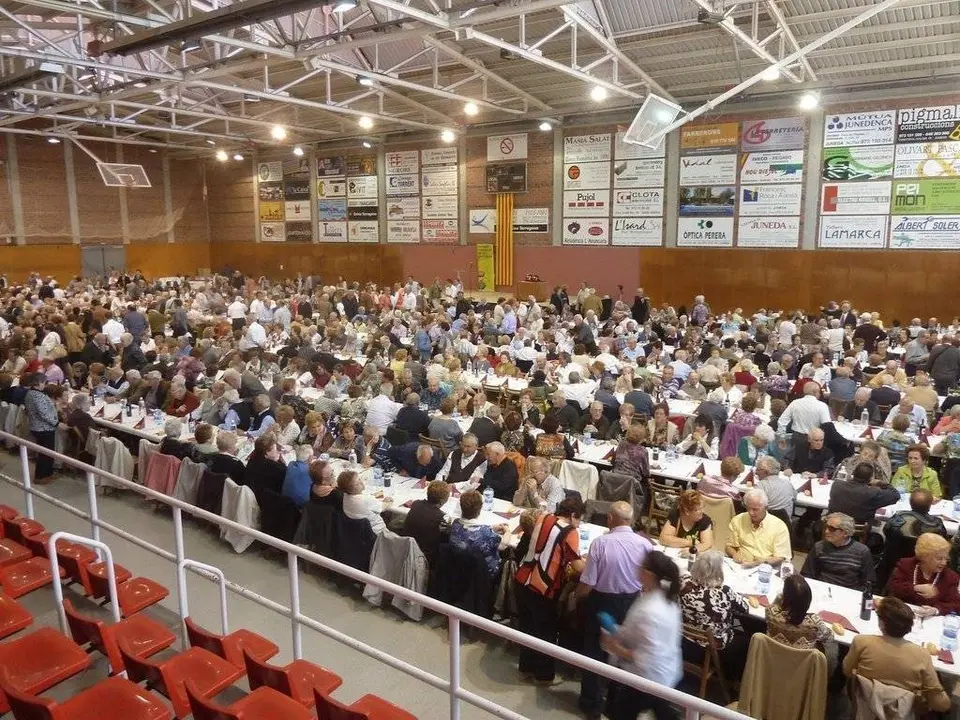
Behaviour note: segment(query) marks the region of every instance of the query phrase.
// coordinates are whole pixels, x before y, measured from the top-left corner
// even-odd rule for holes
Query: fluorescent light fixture
[[[362,86],[369,87],[373,86],[375,83],[372,78],[363,76],[359,76],[357,80],[358,84]]]
[[[150,148],[149,151],[150,153],[155,154],[158,152],[157,149]]]
[[[361,144],[365,149],[368,149],[372,148],[372,143],[368,141],[364,140]]]
[[[441,131],[440,136],[441,141],[448,144],[454,142],[456,139],[456,133],[449,129],[445,129]]]
[[[547,121],[542,121],[539,125],[539,130],[545,132],[552,130],[552,124]]]
[[[226,151],[221,149],[221,150],[217,151],[216,155],[217,161],[224,162],[228,160],[228,155]]]
[[[236,161],[242,161],[244,158],[243,154],[239,153],[234,154],[233,159]]]
[[[197,39],[189,39],[191,40],[186,40],[181,44],[180,51],[185,53],[186,52],[192,52],[201,50],[202,46],[201,42]]]
[[[799,108],[803,110],[811,110],[815,108],[819,105],[820,99],[819,95],[814,92],[805,92],[800,98],[798,104]]]
[[[372,128],[374,123],[371,117],[365,116],[361,116],[358,121],[358,125],[362,128],[368,130]]]
[[[205,142],[210,145],[215,147],[216,143],[214,140],[210,139],[206,139]]]
[[[479,108],[475,102],[469,101],[464,106],[464,113],[469,116],[476,116],[479,112]]]
[[[147,87],[147,83],[143,81],[138,81],[133,83],[133,86],[139,88],[143,88]]]
[[[55,137],[49,137],[47,141],[51,144],[60,144],[61,140]]]
[[[771,66],[762,72],[761,79],[765,81],[772,82],[778,80],[780,76],[780,69],[775,66]]]
[[[271,135],[273,139],[280,141],[286,139],[287,135],[285,128],[279,125],[274,125],[271,130]]]
[[[595,102],[602,102],[606,99],[608,94],[607,89],[599,85],[595,85],[590,91],[590,95],[591,99]]]
[[[342,13],[357,8],[357,3],[353,0],[337,0],[332,7],[332,13]]]
[[[304,150],[299,146],[297,146],[293,148],[293,154],[298,157],[302,157],[304,154]]]

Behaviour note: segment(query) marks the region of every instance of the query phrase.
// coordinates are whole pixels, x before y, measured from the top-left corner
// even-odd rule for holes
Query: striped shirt
[[[803,576],[833,584],[855,589],[862,589],[867,582],[875,583],[873,558],[867,546],[851,538],[845,545],[839,547],[825,540],[818,541],[808,555],[801,571]]]

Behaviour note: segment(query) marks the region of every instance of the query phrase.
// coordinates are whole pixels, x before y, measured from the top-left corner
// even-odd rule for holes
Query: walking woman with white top
[[[679,683],[683,676],[681,647],[682,629],[682,614],[678,601],[681,583],[678,566],[660,550],[647,554],[639,575],[643,590],[614,634],[603,633],[600,646],[618,659],[621,667],[646,679],[671,688]],[[612,720],[635,720],[642,711],[651,711],[656,720],[673,720],[680,717],[679,711],[663,698],[618,684],[611,687],[605,714]]]

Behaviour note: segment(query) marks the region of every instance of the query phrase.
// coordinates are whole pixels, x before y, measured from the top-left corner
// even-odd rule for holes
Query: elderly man
[[[575,595],[584,600],[584,637],[583,654],[596,660],[607,661],[607,653],[600,648],[601,625],[598,616],[600,612],[609,613],[617,623],[622,623],[627,613],[640,591],[639,572],[647,553],[653,549],[648,538],[632,531],[634,513],[632,507],[628,502],[618,501],[611,504],[607,518],[609,533],[600,536],[591,544]],[[581,673],[579,708],[590,717],[599,717],[603,706],[603,682],[599,676],[585,671]]]
[[[863,312],[860,317],[863,322],[854,330],[853,339],[863,339],[865,350],[869,353],[876,352],[877,343],[885,337],[885,333],[878,325],[874,324],[874,320],[879,318],[878,313],[876,316],[868,312]]]
[[[430,421],[430,417],[426,411],[420,409],[420,397],[417,393],[411,392],[406,397],[402,406],[397,412],[394,422],[395,427],[406,432],[409,436],[416,437],[427,432]]]
[[[480,482],[487,468],[485,454],[479,451],[478,438],[471,433],[465,433],[460,440],[459,447],[448,455],[441,469],[437,475],[437,480],[443,480],[448,483],[455,484],[471,481]]]
[[[442,386],[438,377],[434,376],[428,376],[427,382],[427,386],[420,395],[421,402],[426,404],[429,411],[438,411],[442,402],[450,393]]]
[[[829,410],[826,404],[819,400],[820,386],[815,383],[807,383],[803,388],[803,396],[789,404],[786,410],[780,417],[778,421],[778,430],[784,434],[791,425],[794,433],[807,434],[811,429],[820,428],[823,424],[831,422]]]
[[[930,509],[936,500],[930,491],[919,487],[911,492],[909,498],[910,509],[897,512],[884,526],[884,537],[889,539],[891,535],[897,534],[901,537],[916,540],[921,534],[929,532],[948,538],[947,532],[942,519],[930,514]]]
[[[878,509],[899,502],[899,491],[887,483],[872,484],[874,473],[872,465],[865,463],[857,464],[849,481],[835,481],[830,488],[828,512],[842,512],[852,517],[856,523],[871,523]]]
[[[800,371],[801,377],[810,377],[818,383],[822,387],[826,387],[832,378],[832,372],[830,367],[825,364],[823,352],[815,352],[812,356],[810,362],[802,366]],[[808,375],[807,370],[812,370],[812,374]]]
[[[946,395],[950,389],[956,385],[960,374],[960,338],[952,336],[944,336],[940,344],[936,345],[930,352],[927,365],[927,369],[934,382],[938,394]]]
[[[679,389],[678,398],[701,402],[706,399],[708,392],[706,388],[700,381],[700,374],[696,371],[691,371],[688,375],[686,380]]]
[[[390,382],[381,383],[379,394],[368,402],[366,423],[377,428],[381,434],[385,434],[388,427],[396,418],[401,407],[399,403],[393,402],[393,387]]]
[[[491,404],[486,410],[483,416],[475,418],[467,431],[474,436],[479,446],[483,447],[492,442],[499,440],[503,432],[501,425],[501,411],[498,406]]]
[[[767,510],[781,519],[789,526],[793,512],[796,495],[796,491],[790,479],[781,473],[780,463],[770,455],[765,455],[757,459],[754,472],[757,487],[765,492],[767,499]]]
[[[868,422],[871,424],[880,424],[881,420],[877,404],[871,398],[872,392],[869,388],[863,387],[859,387],[855,393],[852,401],[846,404],[838,416],[857,422],[861,420],[863,412],[866,410],[868,414]]]
[[[257,349],[265,349],[267,344],[267,337],[265,328],[259,321],[256,316],[251,313],[248,317],[248,322],[246,330],[243,336],[240,340],[238,346],[241,351],[245,351]]]
[[[550,473],[550,462],[546,458],[531,456],[527,461],[526,468],[530,473],[519,486],[513,498],[513,504],[519,507],[534,508],[542,509],[549,513],[555,512],[557,506],[565,497],[565,492],[558,478]]]
[[[939,404],[939,398],[927,373],[923,371],[918,371],[915,376],[914,382],[914,386],[908,386],[904,391],[904,395],[912,400],[916,406],[920,407],[929,415],[933,414],[936,410]]]
[[[254,397],[252,404],[252,414],[249,427],[246,433],[248,437],[256,438],[268,431],[276,422],[271,409],[272,402],[268,394],[261,394]]]
[[[885,383],[884,374],[888,375],[892,378],[893,384],[901,388],[906,387],[909,382],[908,378],[904,370],[899,367],[899,363],[895,360],[891,360],[885,362],[883,371],[874,375],[866,385],[871,388],[879,388]]]
[[[481,492],[487,488],[493,489],[494,497],[511,502],[518,488],[518,480],[519,476],[517,467],[512,460],[508,459],[503,444],[499,442],[494,442],[487,445],[485,449],[487,460],[487,468],[482,478],[479,489]]]
[[[435,480],[442,466],[440,455],[435,452],[433,447],[414,441],[401,445],[392,447],[389,452],[390,459],[401,475],[419,479]]]
[[[905,374],[909,377],[914,376],[919,368],[925,368],[929,359],[930,352],[929,347],[930,333],[925,329],[920,329],[905,346],[903,360],[905,368]]]
[[[568,403],[566,398],[562,392],[558,391],[551,396],[551,407],[547,412],[545,417],[556,417],[562,431],[569,431],[577,427],[579,423],[580,414],[572,405]]]
[[[910,422],[908,433],[915,435],[919,434],[921,426],[926,428],[927,422],[927,414],[923,407],[914,403],[914,402],[909,396],[905,395],[900,399],[899,403],[891,408],[886,418],[884,423],[886,427],[890,427],[895,417],[899,415],[903,415],[908,417]]]
[[[766,494],[761,488],[752,488],[745,493],[743,498],[746,512],[737,515],[731,520],[729,537],[725,548],[727,555],[747,569],[763,563],[778,565],[787,559],[792,558],[789,531],[786,524],[779,518],[767,512],[768,499]]]
[[[817,476],[832,476],[836,465],[833,452],[825,446],[825,435],[822,429],[816,428],[807,433],[806,441],[795,443],[789,461],[790,470],[801,473],[808,477]]]
[[[222,380],[229,386],[238,391],[239,396],[243,399],[251,398],[257,395],[267,393],[266,389],[257,377],[252,373],[248,371],[241,373],[237,370],[233,368],[229,368],[223,373]]]
[[[824,539],[816,542],[807,556],[801,571],[802,575],[809,578],[861,591],[867,584],[875,585],[874,561],[868,547],[854,538],[855,526],[853,518],[843,513],[835,512],[826,516],[823,531]]]
[[[824,329],[821,333],[821,340],[829,352],[834,355],[843,353],[843,349],[845,334],[840,321],[837,317],[830,320],[828,329]]]

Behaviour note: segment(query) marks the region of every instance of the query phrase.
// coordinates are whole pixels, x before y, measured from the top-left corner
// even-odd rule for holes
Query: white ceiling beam
[[[0,133],[43,137],[47,138],[54,136],[90,141],[103,142],[118,144],[150,147],[154,148],[173,149],[195,151],[199,148],[194,146],[168,142],[130,139],[122,137],[89,135],[51,131],[16,128],[1,128]]]
[[[774,0],[766,0],[765,5],[768,11],[775,20],[778,28],[783,34],[792,51],[796,52],[800,50],[800,46],[786,19]],[[805,71],[805,78],[811,81],[816,81],[817,77],[806,56],[801,53],[800,61]]]

